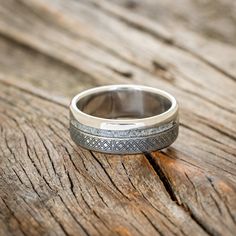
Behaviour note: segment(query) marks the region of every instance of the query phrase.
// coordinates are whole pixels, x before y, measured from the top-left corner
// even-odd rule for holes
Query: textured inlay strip
[[[75,143],[90,150],[102,152],[107,153],[128,154],[135,153],[149,152],[157,150],[164,148],[168,146],[175,141],[178,135],[178,125],[176,122],[172,127],[162,132],[160,132],[154,135],[150,135],[145,137],[132,137],[127,136],[126,138],[118,138],[100,137],[89,134],[82,131],[75,127],[76,126],[71,125],[70,128],[71,137]]]

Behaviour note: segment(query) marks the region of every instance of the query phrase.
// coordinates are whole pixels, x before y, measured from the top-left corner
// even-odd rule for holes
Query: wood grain
[[[179,25],[173,30],[136,11],[129,14],[127,9],[109,1],[65,1],[24,0],[18,1],[1,1],[0,8],[0,130],[1,134],[0,151],[1,155],[0,168],[0,235],[234,235],[236,231],[236,97],[235,68],[234,64],[236,52],[234,46],[207,39],[183,28],[178,33]],[[180,114],[181,124],[179,138],[171,147],[162,151],[145,155],[119,156],[106,155],[90,152],[75,146],[70,139],[68,132],[68,106],[71,96],[84,89],[101,84],[126,83],[144,84],[164,89],[175,95],[181,106]]]
[[[196,1],[178,0],[174,1],[168,0],[164,1],[158,0],[150,0],[146,1],[134,0],[111,0],[116,4],[124,7],[130,11],[146,17],[152,19],[174,30],[178,31],[178,29],[185,28],[195,32],[199,35],[201,35],[212,40],[216,40],[235,45],[236,30],[235,25],[236,21],[236,17],[235,13],[236,5],[229,0],[214,0]]]

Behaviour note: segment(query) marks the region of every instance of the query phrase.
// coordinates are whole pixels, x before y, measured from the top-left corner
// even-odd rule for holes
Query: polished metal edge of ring
[[[111,130],[94,128],[89,126],[87,126],[74,119],[72,113],[71,115],[71,119],[70,124],[74,126],[76,128],[81,131],[95,136],[99,136],[115,138],[130,137],[128,138],[137,137],[143,137],[156,134],[164,131],[169,129],[175,125],[175,123],[178,123],[177,119],[173,121],[171,121],[167,123],[161,124],[163,125],[158,124],[155,126],[143,128],[130,129],[126,130]]]
[[[178,115],[178,105],[176,99],[170,94],[162,90],[150,87],[138,85],[110,85],[106,86],[102,86],[86,90],[78,94],[71,100],[70,107],[70,113],[73,114],[73,118],[83,124],[93,128],[109,130],[125,130],[144,127],[145,129],[149,127],[157,126],[161,126],[175,120]],[[91,115],[85,113],[78,108],[77,103],[82,99],[88,96],[94,96],[97,94],[108,91],[118,91],[116,90],[131,91],[135,91],[150,93],[160,96],[164,97],[171,102],[171,107],[166,111],[160,114],[144,118],[120,119],[110,119],[98,117]]]
[[[173,143],[176,139],[178,135],[179,125],[178,123],[174,123],[172,127],[164,131],[158,133],[154,135],[150,135],[143,137],[112,138],[106,137],[100,137],[86,133],[78,129],[72,124],[70,126],[70,134],[73,141],[77,144],[85,148],[90,150],[104,153],[117,154],[134,154],[154,151],[162,149],[168,146]]]

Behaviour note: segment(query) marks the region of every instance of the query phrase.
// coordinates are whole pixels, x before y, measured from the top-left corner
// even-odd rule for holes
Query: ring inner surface
[[[77,106],[79,110],[90,115],[97,117],[109,119],[138,119],[145,118],[153,116],[158,115],[170,109],[171,105],[171,101],[162,95],[149,92],[145,91],[120,89],[122,90],[107,91],[94,94],[86,96],[82,98],[77,102]]]

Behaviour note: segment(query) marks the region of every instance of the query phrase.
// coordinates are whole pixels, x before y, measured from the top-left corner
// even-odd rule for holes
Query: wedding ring
[[[72,99],[70,106],[70,134],[72,139],[76,144],[93,151],[115,154],[127,154],[144,153],[162,149],[168,146],[174,142],[178,135],[179,124],[178,117],[178,104],[173,96],[166,92],[155,88],[137,85],[108,85],[94,88],[81,92]]]

